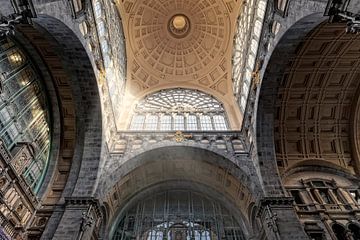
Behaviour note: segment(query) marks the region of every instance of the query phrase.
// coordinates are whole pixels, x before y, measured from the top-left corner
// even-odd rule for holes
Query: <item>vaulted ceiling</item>
[[[315,164],[345,169],[352,173],[356,170],[356,157],[351,146],[353,133],[353,124],[359,120],[355,118],[354,112],[358,101],[360,81],[360,35],[346,34],[344,30],[344,25],[323,23],[313,31],[297,50],[297,57],[289,60],[289,66],[282,79],[278,93],[275,126],[275,137],[278,167],[282,173],[296,166],[302,166],[308,164]]]
[[[223,102],[225,108],[234,118],[231,122],[232,128],[239,128],[241,117],[232,92],[231,60],[233,45],[233,39],[236,21],[241,5],[240,1],[234,0],[204,0],[200,1],[182,0],[168,0],[154,1],[142,0],[124,0],[116,2],[122,18],[127,47],[128,71],[126,91],[127,109],[133,107],[134,102],[155,91],[166,88],[182,87],[201,90],[214,96]]]

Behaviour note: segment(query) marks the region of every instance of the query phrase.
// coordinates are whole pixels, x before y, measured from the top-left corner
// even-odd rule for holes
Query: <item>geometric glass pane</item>
[[[169,89],[160,91],[149,95],[140,101],[139,101],[134,110],[132,123],[129,128],[132,130],[139,130],[180,131],[185,130],[194,131],[199,130],[199,122],[202,130],[213,130],[213,127],[210,115],[214,115],[219,116],[217,120],[217,128],[223,130],[227,130],[228,123],[227,125],[225,114],[225,110],[220,102],[210,95],[196,90],[176,88],[177,89]],[[149,116],[150,114],[152,117],[145,120],[145,116]],[[199,118],[203,118],[202,123],[200,123]],[[155,116],[160,117],[155,121]],[[205,115],[208,117],[199,117]],[[144,117],[134,117],[136,116],[142,116]]]
[[[172,128],[172,117],[169,115],[164,115],[160,116],[160,130],[163,131],[170,131]]]
[[[205,131],[209,131],[213,130],[212,124],[210,116],[206,115],[201,115],[200,118],[200,122],[201,130]]]
[[[157,130],[158,116],[154,115],[148,115],[146,118],[145,122],[145,126],[144,130]]]
[[[143,130],[144,120],[145,120],[145,116],[141,115],[137,115],[135,116],[134,116],[131,123],[130,130]]]
[[[184,130],[184,116],[180,115],[175,115],[174,118],[174,130]]]
[[[197,117],[194,115],[189,115],[187,118],[187,130],[198,130],[197,123]]]
[[[218,115],[217,115],[213,116],[213,118],[214,126],[215,130],[227,130],[226,122],[224,116]]]

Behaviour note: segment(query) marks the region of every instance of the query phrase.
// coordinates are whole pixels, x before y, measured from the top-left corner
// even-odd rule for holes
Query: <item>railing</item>
[[[324,211],[336,213],[337,212],[360,211],[360,207],[354,204],[295,204],[295,208],[297,212],[324,212]]]
[[[197,147],[206,148],[211,150],[222,151],[227,153],[231,153],[235,155],[247,154],[249,151],[248,145],[242,133],[235,131],[209,131],[205,132],[201,131],[180,131],[164,132],[134,131],[128,131],[124,132],[119,132],[112,143],[109,151],[113,154],[118,154],[122,155],[143,149],[159,146],[163,146],[180,145]]]

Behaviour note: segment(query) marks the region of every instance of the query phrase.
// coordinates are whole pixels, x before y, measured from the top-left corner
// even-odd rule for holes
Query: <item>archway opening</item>
[[[256,194],[259,194],[257,186],[244,171],[229,160],[213,152],[207,150],[190,147],[165,147],[151,150],[133,157],[130,161],[128,161],[115,171],[109,173],[103,180],[101,184],[103,191],[103,202],[107,204],[107,211],[109,218],[107,225],[107,233],[111,237],[114,231],[115,222],[119,222],[119,216],[128,210],[128,204],[134,202],[134,198],[140,195],[145,198],[159,190],[165,191],[182,189],[197,192],[203,194],[216,202],[218,201],[223,202],[227,209],[231,209],[238,222],[241,223],[242,231],[246,237],[252,233],[248,213],[249,206],[254,203]]]
[[[342,240],[347,239],[346,235],[346,231],[344,227],[338,224],[334,224],[332,227],[332,229],[335,235],[338,240]]]
[[[156,194],[152,194],[140,199],[131,205],[122,215],[120,220],[115,229],[113,240],[137,239],[158,240],[166,239],[171,240],[191,239],[198,240],[207,239],[205,240],[218,239],[245,239],[240,226],[231,212],[220,202],[211,197],[198,192],[186,190],[168,190]]]
[[[360,227],[357,225],[353,223],[349,224],[348,228],[351,232],[353,236],[354,239],[360,239]]]

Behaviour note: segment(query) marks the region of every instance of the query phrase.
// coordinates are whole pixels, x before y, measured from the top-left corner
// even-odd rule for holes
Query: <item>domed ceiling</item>
[[[232,91],[231,68],[231,57],[234,32],[236,25],[237,14],[241,6],[240,1],[234,0],[204,0],[200,1],[182,0],[160,0],[156,1],[142,0],[124,0],[117,3],[123,21],[126,38],[128,66],[127,87],[127,94],[138,99],[151,92],[164,88],[180,87],[198,89],[213,95],[223,102],[225,107],[236,106]],[[232,114],[239,115],[233,107]]]

